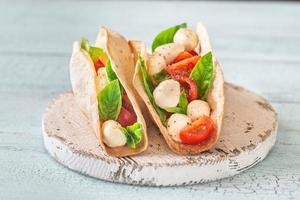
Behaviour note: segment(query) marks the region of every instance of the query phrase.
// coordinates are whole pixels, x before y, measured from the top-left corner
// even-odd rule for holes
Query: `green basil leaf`
[[[96,47],[91,46],[89,50],[89,55],[90,53],[91,59],[92,59],[94,63],[99,59],[100,55],[104,53],[103,49]]]
[[[164,44],[171,43],[173,42],[173,39],[176,32],[181,28],[186,28],[188,24],[184,23],[183,24],[177,25],[162,31],[155,37],[153,42],[152,45],[152,52],[158,47]]]
[[[133,123],[135,124],[126,127],[127,131],[128,131],[128,135],[127,138],[131,138],[129,140],[127,139],[128,142],[126,143],[132,148],[136,148],[136,145],[140,143],[142,139],[142,135],[143,131],[142,126],[140,123]]]
[[[135,149],[136,148],[136,144],[134,138],[131,134],[128,133],[128,130],[126,133],[127,143],[127,145],[131,148]]]
[[[157,106],[157,104],[156,104],[153,96],[154,86],[146,69],[145,63],[142,57],[140,55],[138,59],[140,69],[143,82],[144,90],[145,88],[148,97],[151,103],[158,114],[162,123],[165,125],[166,125],[166,114],[164,110]]]
[[[152,94],[154,90],[154,86],[146,69],[145,63],[143,58],[140,55],[138,61],[139,62],[139,66],[140,68],[143,81],[144,87],[149,98],[152,96],[153,98]]]
[[[185,114],[184,110],[182,108],[178,107],[173,107],[171,108],[165,108],[166,111],[172,113],[178,113]]]
[[[185,92],[182,91],[179,98],[179,107],[166,108],[165,110],[168,111],[166,112],[177,113],[186,114],[187,110],[188,102]]]
[[[112,80],[118,79],[115,73],[112,68],[111,64],[112,63],[108,60],[105,67],[106,71],[109,81],[114,81]]]
[[[137,122],[132,125],[125,127],[127,128],[121,127],[120,128],[120,129],[125,135],[127,139],[127,145],[132,148],[136,148],[137,144],[141,143],[143,131],[142,126],[140,123]]]
[[[187,111],[188,101],[188,100],[184,91],[182,91],[180,95],[179,102],[179,107],[182,108],[182,109],[184,112],[185,115]]]
[[[118,78],[115,72],[113,71],[110,60],[108,60],[105,67],[106,73],[109,81],[112,81],[117,79],[118,81]],[[121,96],[123,96],[124,91],[122,85],[120,85],[121,92]]]
[[[118,80],[117,79],[110,82],[99,92],[98,97],[98,102],[99,116],[101,120],[115,120],[117,119],[121,109],[122,101],[121,88]]]
[[[163,81],[171,78],[169,74],[163,69],[161,71],[153,75],[153,79],[157,82],[155,83],[159,83]]]
[[[94,63],[99,59],[100,55],[104,53],[103,49],[96,47],[90,45],[88,40],[84,38],[83,37],[80,41],[80,45],[82,49],[86,50],[89,54]]]
[[[90,47],[89,42],[86,38],[81,38],[80,43],[80,47],[86,51],[89,52]]]
[[[212,54],[213,53],[209,52],[200,58],[196,65],[193,69],[190,75],[190,78],[195,81],[198,91],[198,98],[202,100],[205,100],[212,87],[213,83],[214,75],[214,68]]]

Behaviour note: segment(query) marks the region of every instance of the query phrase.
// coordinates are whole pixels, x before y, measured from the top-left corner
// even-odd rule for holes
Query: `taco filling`
[[[96,86],[97,90],[98,110],[102,133],[103,143],[109,147],[121,147],[127,145],[131,148],[135,149],[142,140],[143,134],[142,124],[137,122],[137,116],[131,103],[115,72],[113,71],[110,60],[102,48],[91,46],[87,40],[83,38],[80,42],[80,48],[88,53],[93,62],[97,75]]]
[[[151,104],[157,113],[162,123],[166,128],[168,133],[175,142],[190,145],[198,145],[210,139],[216,132],[217,128],[215,123],[211,117],[211,109],[207,99],[208,95],[212,89],[215,75],[214,65],[212,52],[208,52],[201,56],[195,50],[199,45],[199,40],[196,32],[186,28],[186,24],[181,24],[163,31],[156,36],[152,44],[152,54],[146,58],[139,56],[138,61],[138,65],[140,69],[140,75],[143,85]]]

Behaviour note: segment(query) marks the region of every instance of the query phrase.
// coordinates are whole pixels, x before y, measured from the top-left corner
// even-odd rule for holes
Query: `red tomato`
[[[167,66],[165,69],[170,75],[174,75],[180,73],[190,73],[190,72],[194,67],[198,61],[199,60],[199,56],[194,56],[180,61],[171,65]]]
[[[133,113],[129,112],[126,108],[122,107],[121,106],[121,110],[119,115],[117,121],[118,122],[123,126],[121,127],[125,127],[133,124],[137,121],[137,117],[135,113]]]
[[[201,117],[195,121],[190,125],[183,129],[180,133],[180,138],[184,144],[195,145],[199,144],[204,141],[208,139],[214,134],[216,130],[216,126],[211,118],[206,116],[203,116]]]
[[[189,74],[190,76],[191,71],[199,60],[199,56],[193,56],[191,57],[190,57],[168,66],[164,70],[173,77],[172,78],[180,82],[180,83],[184,88],[187,94],[187,99],[188,97],[189,102],[198,98],[198,93],[197,86],[194,80],[189,79]],[[190,54],[187,52],[186,52],[186,53]]]
[[[197,99],[198,95],[198,89],[196,84],[195,81],[188,78],[189,74],[190,73],[186,73],[186,71],[181,72],[174,75],[171,75],[173,79],[177,80],[185,90],[188,98],[189,102],[193,100]]]
[[[187,95],[188,101],[190,102],[198,98],[198,91],[197,86],[194,80],[192,80],[188,78],[184,77],[183,82],[181,83],[185,90]]]
[[[188,52],[194,56],[199,55],[193,50],[192,50]]]
[[[126,95],[125,91],[122,99],[122,107],[123,107],[127,110],[132,113],[134,113],[134,110],[132,105],[129,99],[127,93]]]
[[[98,59],[94,64],[94,65],[96,72],[97,72],[99,68],[104,67],[106,66],[100,61],[102,60]]]
[[[132,105],[130,101],[126,92],[124,92],[122,99],[122,107],[119,115],[117,121],[124,127],[134,124],[137,120],[137,117],[134,110]]]
[[[173,63],[176,63],[185,59],[193,57],[193,55],[186,51],[185,51],[181,53],[176,57],[176,58]]]

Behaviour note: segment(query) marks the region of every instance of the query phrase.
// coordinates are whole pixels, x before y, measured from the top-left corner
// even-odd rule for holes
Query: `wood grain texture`
[[[108,156],[100,146],[93,132],[91,123],[81,111],[72,93],[65,93],[54,99],[47,107],[43,115],[43,133],[45,146],[50,155],[56,160],[69,168],[84,174],[112,182],[117,182],[140,185],[153,186],[161,186],[188,185],[207,182],[223,178],[232,176],[252,167],[265,158],[275,143],[277,132],[277,114],[268,102],[252,93],[240,87],[230,84],[225,84],[225,96],[226,100],[225,107],[224,125],[218,142],[216,146],[208,151],[195,156],[183,156],[177,155],[170,150],[159,132],[158,128],[152,123],[148,123],[149,146],[145,153],[140,154],[136,156],[130,156],[119,158]]]
[[[53,199],[53,195],[58,199],[130,199],[188,199],[202,197],[206,199],[298,199],[300,195],[300,117],[300,67],[300,38],[300,5],[296,2],[160,2],[125,2],[73,1],[10,1],[1,0],[0,5],[0,70],[0,199]],[[158,188],[131,186],[110,183],[83,176],[66,169],[49,157],[44,148],[41,132],[41,118],[44,108],[51,99],[63,91],[70,90],[68,66],[73,41],[83,36],[92,39],[96,37],[98,25],[104,24],[122,33],[128,38],[145,39],[149,46],[154,35],[163,28],[185,21],[192,25],[200,20],[204,22],[210,34],[214,50],[224,70],[225,79],[252,90],[269,100],[278,113],[279,125],[277,142],[270,155],[261,163],[241,174],[230,178],[205,184],[182,187]],[[170,15],[173,10],[177,15]]]

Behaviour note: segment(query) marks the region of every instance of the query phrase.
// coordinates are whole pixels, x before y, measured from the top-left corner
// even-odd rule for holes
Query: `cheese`
[[[170,44],[165,44],[155,49],[154,54],[158,54],[159,56],[163,57],[167,65],[172,63],[179,54],[184,51],[184,46],[180,44],[176,43],[168,43]]]
[[[193,31],[185,28],[182,28],[178,30],[174,36],[174,43],[183,45],[186,51],[190,51],[195,49],[198,43],[198,38],[197,34]]]
[[[192,100],[188,105],[187,110],[187,114],[192,120],[192,121],[196,120],[201,116],[205,115],[206,116],[210,116],[210,108],[208,103],[204,101],[200,100]]]
[[[166,63],[165,59],[161,56],[156,53],[152,55],[151,55],[148,60],[148,71],[151,76],[155,74],[160,72],[161,70],[165,68],[167,64]]]
[[[118,147],[126,145],[127,139],[124,133],[120,130],[121,126],[119,123],[113,120],[107,120],[109,121],[105,121],[102,126],[103,136],[103,140],[106,145],[110,147]]]
[[[179,102],[180,90],[180,83],[172,79],[169,80],[166,80],[161,82],[154,90],[153,94],[155,102],[159,107],[163,108],[167,108],[176,107]]]
[[[183,129],[190,124],[191,124],[191,119],[187,116],[183,114],[182,114],[174,113],[176,114],[172,114],[170,118],[168,119],[167,128],[168,132],[175,141],[180,142],[181,142],[179,134],[182,129]]]

